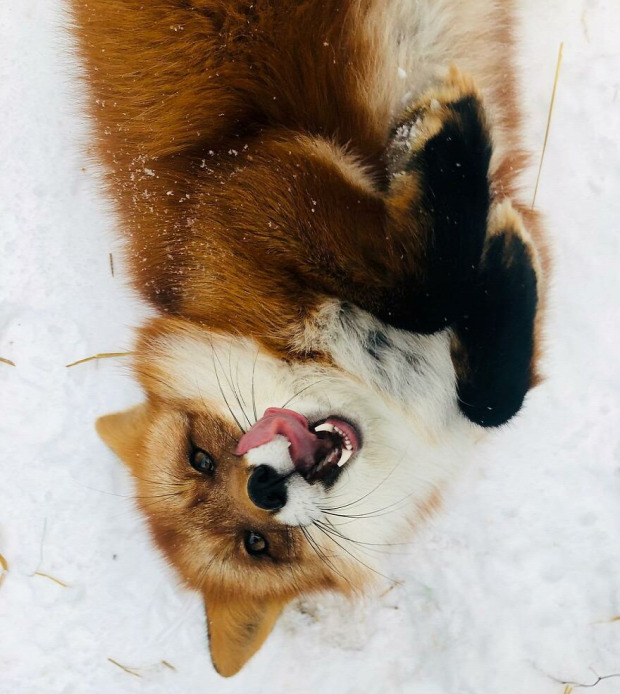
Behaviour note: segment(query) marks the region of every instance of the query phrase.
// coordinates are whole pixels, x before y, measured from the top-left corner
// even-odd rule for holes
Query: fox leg
[[[534,350],[534,325],[538,303],[539,265],[535,249],[521,218],[509,201],[494,202],[490,191],[489,173],[492,145],[480,96],[471,80],[452,68],[446,81],[423,96],[406,114],[394,130],[387,157],[392,179],[387,194],[391,225],[400,232],[408,226],[414,245],[415,263],[383,303],[377,317],[394,327],[414,333],[430,334],[448,328],[452,331],[452,357],[457,375],[457,392],[462,413],[472,421],[483,426],[497,426],[509,420],[519,410],[532,381]]]

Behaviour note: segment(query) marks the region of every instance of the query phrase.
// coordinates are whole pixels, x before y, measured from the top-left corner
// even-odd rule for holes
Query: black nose
[[[252,473],[248,481],[248,494],[253,503],[257,506],[262,509],[273,511],[281,509],[285,506],[287,499],[286,484],[285,486],[286,476],[281,475],[273,468],[267,465],[259,465]]]

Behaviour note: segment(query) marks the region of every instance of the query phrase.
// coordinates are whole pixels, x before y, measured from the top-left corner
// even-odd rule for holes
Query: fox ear
[[[271,631],[286,602],[274,600],[257,601],[249,597],[247,601],[237,600],[224,600],[205,595],[205,606],[210,652],[214,667],[219,674],[225,677],[234,676],[259,649]]]
[[[96,430],[101,438],[123,462],[130,467],[134,465],[147,427],[149,410],[149,404],[145,402],[127,410],[101,417],[96,422]]]

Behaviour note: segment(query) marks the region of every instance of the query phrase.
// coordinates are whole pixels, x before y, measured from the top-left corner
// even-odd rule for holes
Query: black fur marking
[[[419,356],[411,352],[400,350],[406,361],[412,368],[416,373],[422,373],[423,370],[420,358]]]
[[[433,333],[452,324],[463,315],[471,301],[472,290],[483,249],[490,203],[488,174],[491,146],[481,113],[481,106],[474,97],[467,97],[449,105],[452,112],[439,133],[428,140],[421,152],[414,155],[406,165],[406,170],[420,174],[424,193],[419,205],[411,211],[427,229],[425,264],[421,269],[423,279],[409,278],[386,299],[389,305],[380,317],[395,327],[418,333]]]
[[[182,295],[178,288],[171,281],[167,281],[162,288],[155,288],[154,282],[145,282],[144,290],[150,303],[159,309],[167,313],[180,315],[182,307]]]
[[[490,238],[487,243],[471,310],[456,323],[455,332],[464,351],[464,375],[458,380],[457,389],[460,409],[469,420],[484,427],[494,427],[504,424],[518,412],[531,383],[531,367],[534,351],[534,326],[537,304],[537,279],[527,247],[518,235],[507,231]]]
[[[378,362],[382,361],[383,353],[391,347],[391,343],[385,334],[385,333],[379,330],[374,330],[369,333],[365,347],[366,350],[371,357]]]
[[[350,315],[353,309],[352,305],[346,301],[342,301],[339,303],[338,314],[341,323],[344,327],[350,320]]]
[[[417,174],[422,186],[422,196],[411,213],[426,234],[425,253],[419,277],[408,278],[384,297],[384,308],[376,315],[391,326],[417,333],[433,333],[451,325],[456,338],[453,356],[458,375],[457,390],[461,412],[474,423],[486,427],[501,426],[517,413],[530,386],[534,348],[534,324],[537,306],[536,276],[528,248],[520,237],[509,229],[486,240],[490,198],[488,170],[492,150],[480,103],[473,95],[447,105],[451,112],[439,133],[428,140],[421,151],[413,155],[405,165],[405,171]]]

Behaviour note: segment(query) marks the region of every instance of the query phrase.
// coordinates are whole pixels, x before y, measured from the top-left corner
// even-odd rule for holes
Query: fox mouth
[[[344,467],[348,464],[358,451],[360,447],[360,436],[356,428],[350,423],[342,419],[334,417],[330,417],[316,424],[310,429],[316,436],[318,443],[314,464],[310,466],[299,465],[295,464],[295,468],[304,479],[310,484],[320,480],[327,485],[333,484],[336,480]]]
[[[361,447],[361,437],[357,428],[349,422],[339,417],[330,416],[315,423],[311,426],[306,417],[297,412],[288,409],[272,407],[267,409],[263,415],[240,440],[236,450],[236,455],[243,455],[254,449],[269,443],[277,436],[284,437],[288,442],[288,450],[294,469],[309,485],[319,481],[327,485],[333,484],[344,467],[349,464]]]

